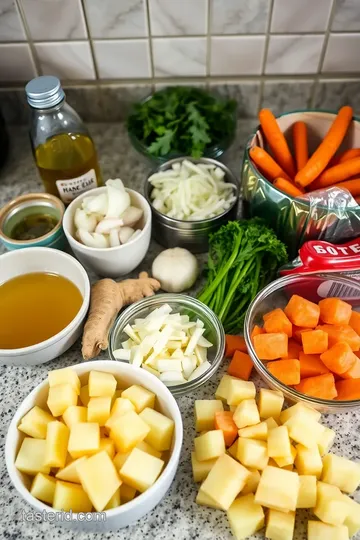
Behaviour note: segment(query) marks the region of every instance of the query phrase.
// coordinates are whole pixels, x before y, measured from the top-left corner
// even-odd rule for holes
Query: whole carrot
[[[343,162],[330,168],[325,171],[313,182],[312,187],[314,189],[318,189],[330,186],[346,180],[360,173],[360,157]]]
[[[306,164],[308,160],[308,151],[307,132],[307,128],[305,123],[301,121],[297,121],[293,126],[292,134],[293,138],[293,142],[295,155],[296,166],[298,171],[302,169]]]
[[[336,152],[344,138],[353,116],[353,109],[349,106],[344,106],[339,110],[338,114],[324,138],[314,153],[308,161],[304,168],[299,171],[296,175],[295,180],[298,185],[304,187],[312,183],[324,170],[329,162]]]
[[[275,117],[269,109],[262,109],[259,114],[259,121],[264,134],[275,159],[286,173],[289,176],[293,178],[295,175],[295,166],[294,161],[285,138],[279,127]]]
[[[254,146],[250,151],[250,156],[252,160],[255,164],[269,181],[272,181],[276,178],[281,177],[291,182],[290,177],[286,173],[278,164],[265,150],[258,146]]]
[[[359,197],[360,195],[360,177],[356,178],[342,182],[338,183],[334,187],[347,189],[352,195],[354,197]]]
[[[359,157],[360,157],[360,148],[354,148],[346,150],[342,153],[336,158],[337,160],[335,164],[340,164],[352,159]]]
[[[275,187],[287,194],[293,197],[298,197],[304,194],[304,191],[295,186],[292,182],[290,182],[283,178],[279,177],[275,179],[273,183]]]

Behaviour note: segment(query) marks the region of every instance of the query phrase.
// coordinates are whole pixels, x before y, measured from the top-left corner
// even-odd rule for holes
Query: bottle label
[[[56,184],[60,197],[64,203],[69,203],[73,200],[79,195],[89,190],[97,187],[97,180],[95,171],[96,170],[92,169],[80,176],[71,179],[57,180]]]

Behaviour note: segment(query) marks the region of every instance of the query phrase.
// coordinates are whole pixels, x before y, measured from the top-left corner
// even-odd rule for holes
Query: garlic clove
[[[96,227],[95,232],[101,234],[109,234],[111,230],[115,229],[119,229],[124,224],[122,220],[120,219],[108,218],[104,218],[106,219],[103,219],[98,223]]]
[[[134,233],[135,232],[133,228],[129,227],[121,227],[118,234],[121,244],[123,244],[127,243]]]
[[[121,216],[121,218],[123,221],[125,226],[127,226],[131,227],[137,223],[141,218],[143,214],[143,210],[139,208],[133,206],[129,206]]]

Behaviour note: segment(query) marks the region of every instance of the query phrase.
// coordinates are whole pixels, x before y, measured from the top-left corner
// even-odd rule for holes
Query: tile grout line
[[[263,101],[265,81],[265,71],[267,60],[270,41],[270,35],[271,25],[275,0],[271,0],[270,2],[268,18],[266,32],[266,37],[264,49],[264,53],[263,60],[261,68],[261,80],[259,93],[259,97],[258,110],[260,110]]]
[[[155,89],[155,71],[153,51],[153,47],[151,29],[150,5],[150,0],[143,0],[146,13],[146,21],[148,33],[148,43],[150,66],[150,78],[149,82],[151,85],[153,92]]]
[[[207,30],[206,37],[206,88],[208,88],[210,83],[211,63],[211,36],[212,14],[212,0],[207,0],[207,9],[206,32]]]
[[[24,11],[20,0],[15,0],[15,5],[18,11],[25,35],[27,39],[27,42],[20,42],[23,43],[27,43],[29,47],[32,61],[35,69],[36,76],[42,75],[42,71],[40,63],[38,59],[36,49],[29,29]]]
[[[89,44],[91,55],[95,76],[96,81],[100,80],[98,68],[94,50],[94,46],[92,38],[90,31],[90,27],[88,22],[87,15],[85,7],[85,0],[79,0],[80,4],[80,9],[81,9],[87,34],[87,40],[85,40],[89,42]]]

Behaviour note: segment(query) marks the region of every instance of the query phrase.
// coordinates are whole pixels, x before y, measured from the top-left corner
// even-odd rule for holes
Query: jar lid
[[[28,82],[25,88],[28,103],[33,107],[39,109],[44,109],[54,107],[64,99],[65,95],[59,79],[54,76],[41,76],[36,78],[35,78]]]

